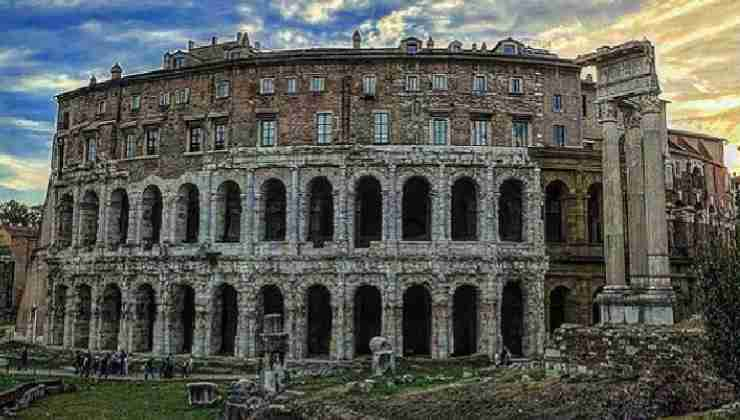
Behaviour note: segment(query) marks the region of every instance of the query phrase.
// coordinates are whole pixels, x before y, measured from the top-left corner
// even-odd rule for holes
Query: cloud
[[[32,132],[45,133],[53,133],[54,129],[53,124],[49,121],[37,121],[6,116],[0,116],[0,127],[7,126],[16,128]]]
[[[0,91],[17,92],[21,92],[37,94],[42,94],[59,93],[65,91],[76,89],[85,85],[87,81],[65,74],[60,74],[45,73],[41,74],[35,74],[16,77],[0,76]]]
[[[17,48],[5,49],[0,48],[0,68],[5,67],[15,66],[16,67],[25,64],[29,58],[33,53],[32,49],[23,48],[15,49]]]
[[[0,154],[0,187],[10,188],[16,190],[44,191],[47,185],[49,170],[49,163],[45,160],[19,159],[10,155]]]

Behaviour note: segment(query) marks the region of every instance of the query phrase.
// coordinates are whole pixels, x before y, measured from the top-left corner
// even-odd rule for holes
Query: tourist
[[[193,360],[192,355],[190,355],[183,365],[183,378],[187,378],[191,375],[193,367]]]
[[[125,351],[121,351],[121,376],[128,376],[128,355]]]
[[[154,361],[151,357],[145,362],[144,369],[144,380],[148,380],[151,375],[152,379],[154,374],[153,370],[154,366]]]

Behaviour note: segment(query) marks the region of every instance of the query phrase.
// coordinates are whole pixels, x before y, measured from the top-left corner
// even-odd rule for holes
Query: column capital
[[[606,123],[610,122],[617,123],[618,108],[618,104],[614,101],[611,100],[598,103],[601,111],[601,116],[599,119],[599,123]]]
[[[642,114],[654,114],[662,112],[662,101],[657,94],[647,94],[639,97],[639,101]]]

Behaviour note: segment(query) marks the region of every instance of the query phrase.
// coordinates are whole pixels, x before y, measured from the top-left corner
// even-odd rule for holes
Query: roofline
[[[307,62],[333,60],[346,61],[369,60],[400,60],[411,59],[430,60],[491,61],[503,63],[521,63],[546,65],[580,70],[581,66],[577,64],[573,60],[554,56],[509,55],[468,50],[452,54],[447,48],[423,49],[412,55],[407,54],[396,48],[357,49],[351,48],[317,48],[315,49],[283,50],[266,52],[259,52],[253,56],[230,60],[211,61],[178,69],[158,69],[147,72],[127,75],[115,80],[111,79],[96,83],[93,87],[85,86],[55,95],[57,101],[95,90],[117,86],[134,81],[162,78],[195,72],[207,71],[215,68],[251,65],[259,66],[285,62],[303,61]]]
[[[717,142],[721,142],[726,144],[730,142],[726,139],[722,138],[701,133],[691,131],[676,129],[672,129],[668,128],[668,134],[671,135],[671,134],[685,136],[690,137],[694,137]]]

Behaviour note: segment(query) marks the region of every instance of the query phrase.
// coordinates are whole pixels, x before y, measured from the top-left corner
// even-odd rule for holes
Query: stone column
[[[253,168],[249,170],[246,176],[245,185],[246,194],[244,198],[244,208],[242,212],[244,223],[244,248],[247,254],[251,255],[254,251],[254,243],[257,239],[254,220],[256,212],[255,211],[256,202],[255,195],[255,177]]]
[[[88,347],[92,350],[100,350],[101,313],[101,302],[102,298],[101,295],[103,291],[98,288],[93,288],[91,291],[91,318],[89,332],[89,342]]]
[[[353,214],[349,212],[350,207],[348,204],[348,197],[351,197],[349,189],[354,187],[350,183],[348,176],[349,174],[346,166],[341,167],[342,178],[339,185],[336,187],[339,191],[334,196],[337,201],[335,201],[335,211],[334,226],[335,236],[334,240],[344,243],[348,239],[349,235],[348,229],[353,228]]]
[[[432,241],[449,241],[451,237],[450,203],[451,185],[451,180],[448,179],[448,172],[444,165],[440,165],[437,172],[437,180],[432,180],[438,187],[436,193],[433,197],[432,210]]]
[[[290,167],[291,179],[291,183],[287,199],[287,208],[286,215],[287,219],[286,223],[287,231],[287,240],[292,243],[291,250],[300,237],[298,230],[300,225],[299,222],[300,213],[299,208],[299,167]]]
[[[336,291],[336,297],[333,303],[332,308],[334,315],[332,322],[332,334],[330,350],[332,358],[338,360],[346,359],[346,342],[348,341],[346,331],[346,315],[347,307],[345,293],[345,289],[344,274],[340,273],[338,276],[338,283]]]
[[[401,230],[400,221],[401,215],[398,180],[397,166],[392,162],[387,169],[389,190],[383,189],[382,195],[383,197],[383,219],[382,223],[383,227],[383,241],[396,241],[401,240]]]
[[[641,98],[641,102],[643,143],[645,174],[645,190],[647,202],[645,208],[647,247],[647,263],[648,271],[647,284],[640,285],[646,289],[643,297],[643,322],[650,324],[673,324],[673,315],[672,304],[675,298],[671,285],[669,256],[667,246],[667,228],[665,188],[664,153],[667,140],[667,129],[665,125],[664,105],[657,95],[649,95]]]
[[[640,128],[640,116],[638,110],[626,109],[624,118],[625,130],[625,140],[624,145],[627,179],[626,189],[627,193],[627,201],[628,241],[629,269],[630,279],[632,284],[639,282],[639,278],[647,273],[647,255],[645,251],[645,245],[647,241],[646,232],[645,207],[646,203],[645,186],[645,177],[643,161],[642,134]]]
[[[624,298],[627,291],[625,276],[624,221],[624,209],[619,145],[620,137],[617,124],[618,107],[614,101],[608,101],[600,104],[603,116],[601,122],[604,141],[602,146],[604,226],[604,246],[606,287],[596,300],[600,303],[602,322],[613,323],[626,322],[627,313],[624,302]]]
[[[251,295],[250,290],[240,290],[238,297],[240,311],[238,317],[237,331],[236,356],[243,358],[253,357],[254,352],[252,342],[254,339],[254,309],[256,306],[254,298]],[[246,275],[242,275],[242,282],[247,283]]]
[[[106,246],[108,243],[108,228],[109,210],[111,207],[110,198],[107,185],[103,185],[100,190],[100,196],[98,202],[98,222],[96,238],[96,245]]]
[[[478,211],[482,215],[479,219],[479,227],[481,234],[481,240],[488,241],[498,241],[498,222],[497,218],[498,212],[498,192],[495,188],[495,179],[493,166],[489,166],[486,170],[486,175],[487,183],[481,186],[480,202]]]
[[[139,212],[141,204],[141,193],[133,193],[128,195],[129,201],[129,228],[127,234],[126,243],[130,245],[138,243],[140,239],[141,217],[139,216],[140,212]]]
[[[172,352],[169,322],[169,312],[171,296],[171,289],[165,285],[164,281],[161,280],[159,290],[159,302],[157,302],[157,315],[154,327],[155,330],[153,344],[153,351],[160,354],[167,354]]]
[[[80,244],[81,219],[80,215],[81,205],[81,195],[79,187],[74,187],[73,192],[73,223],[72,248],[76,248]]]

